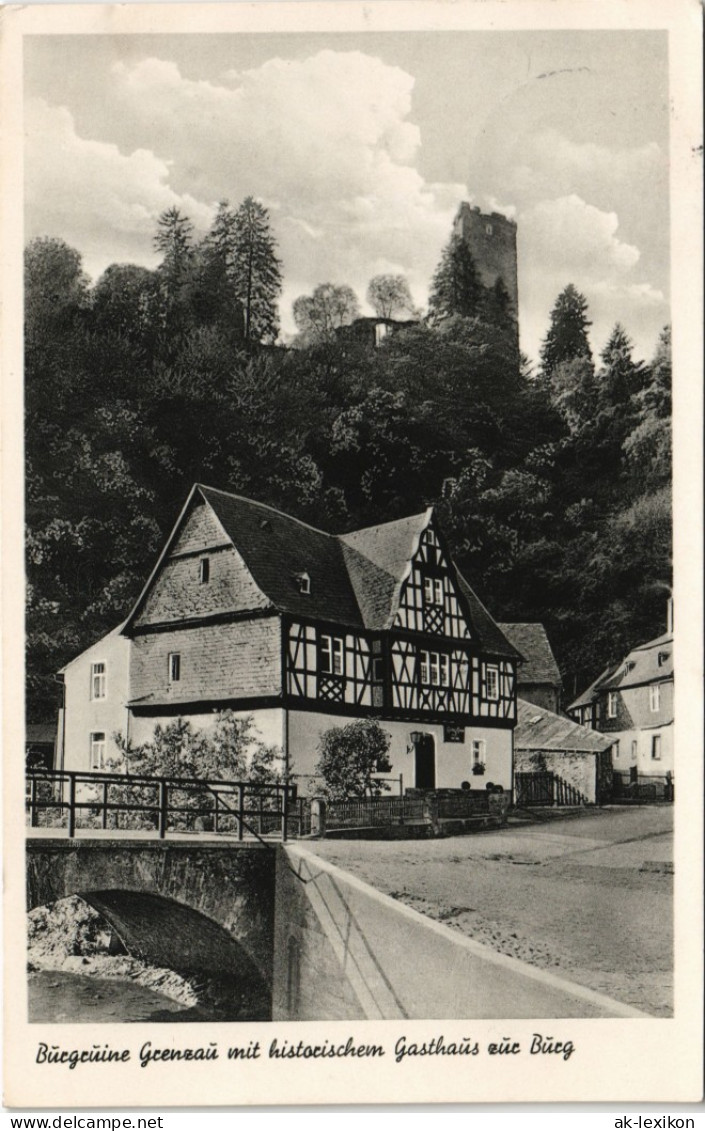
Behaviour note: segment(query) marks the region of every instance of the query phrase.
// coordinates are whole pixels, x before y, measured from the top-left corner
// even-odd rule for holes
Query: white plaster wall
[[[90,753],[91,733],[104,732],[106,736],[106,758],[117,757],[119,752],[113,740],[113,734],[119,731],[124,734],[128,725],[126,705],[129,681],[129,641],[117,632],[112,632],[92,646],[66,667],[64,672],[65,706],[63,714],[59,716],[59,747],[57,763],[60,768],[84,772],[90,770]],[[105,699],[91,699],[91,682],[92,664],[104,661],[107,672],[107,693]]]
[[[389,756],[392,766],[389,777],[398,777],[402,774],[405,788],[415,786],[415,757],[409,736],[413,730],[434,736],[436,763],[436,788],[459,788],[462,781],[469,780],[473,788],[483,788],[486,783],[491,781],[509,790],[512,784],[512,731],[508,729],[466,726],[464,743],[447,743],[443,741],[443,725],[392,721],[380,719],[380,724],[391,737]],[[342,727],[355,720],[351,718],[314,712],[293,711],[289,711],[289,744],[291,769],[294,774],[314,774],[319,755],[318,745],[323,732],[332,727]],[[484,739],[486,750],[486,771],[484,776],[472,775],[472,739]]]
[[[674,772],[673,740],[673,726],[667,724],[651,729],[633,729],[611,733],[607,736],[614,740],[619,740],[619,754],[612,747],[613,766],[614,770],[623,774],[629,773],[631,767],[636,765],[640,777],[662,777],[668,772]],[[661,758],[657,760],[651,757],[653,734],[661,735]],[[637,741],[637,760],[632,757],[632,741]]]

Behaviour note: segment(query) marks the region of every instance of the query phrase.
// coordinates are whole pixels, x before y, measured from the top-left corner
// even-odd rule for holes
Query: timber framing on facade
[[[427,743],[467,745],[469,755],[461,765],[459,749],[447,754],[445,765],[458,764],[447,782],[436,756],[432,781],[456,785],[492,760],[491,731],[507,735],[494,777],[511,788],[511,732],[516,720],[516,666],[520,657],[455,566],[432,508],[410,517],[341,535],[330,535],[263,504],[205,486],[195,485],[137,602],[118,634],[130,650],[122,705],[132,738],[147,737],[147,727],[177,715],[201,720],[222,709],[253,713],[283,748],[287,765],[312,769],[314,747],[324,727],[370,716],[397,725],[396,744],[403,755],[425,726]],[[69,688],[66,668],[67,718],[77,693]],[[407,769],[405,779],[411,784],[419,777]],[[91,735],[107,732],[95,723]],[[107,674],[114,698],[116,681]]]

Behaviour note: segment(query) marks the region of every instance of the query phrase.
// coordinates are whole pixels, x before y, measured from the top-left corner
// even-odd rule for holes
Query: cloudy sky
[[[535,359],[556,295],[571,281],[589,298],[594,349],[600,351],[615,320],[624,323],[641,356],[650,357],[660,329],[669,319],[668,112],[667,41],[662,32],[466,32],[87,36],[32,37],[25,40],[26,236],[56,235],[78,249],[93,279],[113,261],[155,265],[152,238],[159,213],[175,204],[205,232],[220,198],[235,204],[254,194],[269,208],[284,267],[282,329],[292,332],[291,301],[323,281],[351,284],[363,301],[369,278],[383,271],[406,274],[418,304],[425,305],[430,280],[461,199],[504,212],[518,220],[521,347]]]

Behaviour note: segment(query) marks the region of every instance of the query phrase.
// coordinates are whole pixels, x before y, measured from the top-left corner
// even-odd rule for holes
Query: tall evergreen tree
[[[246,342],[273,342],[277,337],[279,326],[277,303],[282,287],[281,263],[276,253],[276,242],[270,230],[269,214],[266,208],[252,197],[246,197],[233,216],[232,269],[236,292],[244,312],[244,333]]]
[[[198,249],[197,258],[198,287],[194,299],[200,322],[206,325],[216,325],[232,339],[242,338],[244,330],[244,317],[243,308],[238,295],[236,263],[237,249],[237,224],[236,217],[227,200],[221,200],[212,225]]]
[[[190,266],[193,255],[193,223],[176,208],[172,207],[161,214],[158,221],[158,228],[154,238],[155,247],[164,255],[159,270],[173,281],[180,282]]]
[[[479,313],[485,296],[485,292],[473,257],[465,241],[460,237],[454,234],[444,249],[440,262],[433,276],[429,301],[429,320],[434,324],[454,315],[471,317]]]
[[[542,374],[547,378],[561,362],[571,361],[578,358],[585,358],[591,362],[592,356],[587,331],[591,324],[587,316],[587,302],[584,296],[577,291],[573,284],[569,284],[558,297],[550,316],[550,326],[540,352]]]
[[[642,387],[644,378],[644,369],[642,365],[634,361],[632,356],[633,344],[621,324],[616,323],[601,354],[603,365],[599,375],[599,383],[603,401],[608,402],[610,406],[625,406]]]

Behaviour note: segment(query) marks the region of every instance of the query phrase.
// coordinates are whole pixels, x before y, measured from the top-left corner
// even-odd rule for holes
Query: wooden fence
[[[332,830],[337,829],[388,826],[423,820],[424,810],[424,798],[412,798],[403,796],[367,798],[328,803],[326,807],[326,818],[327,828]]]
[[[579,790],[566,781],[559,775],[550,771],[537,771],[533,772],[519,772],[515,774],[515,803],[517,807],[548,806],[554,805],[567,807],[587,805],[589,800]]]

